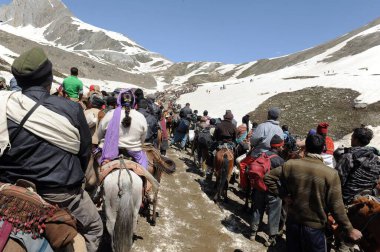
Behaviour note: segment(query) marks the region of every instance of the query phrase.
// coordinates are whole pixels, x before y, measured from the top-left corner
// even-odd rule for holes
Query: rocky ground
[[[238,191],[236,183],[228,193],[230,200],[229,202],[218,205],[212,201],[214,181],[207,185],[194,167],[191,157],[187,154],[171,149],[168,153],[169,157],[173,158],[177,165],[177,171],[172,175],[163,175],[159,197],[157,226],[151,227],[143,217],[139,219],[137,236],[139,237],[134,244],[134,251],[217,251],[284,251],[284,240],[280,239],[276,247],[267,249],[263,245],[268,237],[264,232],[260,232],[256,241],[251,241],[245,237],[243,233],[248,230],[249,224],[250,214],[242,210],[243,202]],[[264,225],[263,230],[267,227]]]
[[[328,122],[330,125],[328,134],[336,140],[340,139],[344,136],[352,132],[353,128],[358,127],[362,124],[376,126],[380,125],[380,115],[378,112],[380,108],[380,102],[368,105],[365,109],[354,109],[355,100],[359,95],[359,93],[350,89],[327,88],[319,87],[312,87],[293,92],[287,92],[278,94],[270,98],[264,102],[254,111],[250,113],[251,121],[261,122],[266,120],[268,107],[277,107],[281,108],[282,112],[280,120],[281,125],[285,124],[289,126],[291,133],[303,136],[305,136],[310,129],[315,128],[319,122]]]

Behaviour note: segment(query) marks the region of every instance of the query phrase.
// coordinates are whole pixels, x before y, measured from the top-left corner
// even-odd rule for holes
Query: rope
[[[122,195],[121,182],[121,173],[124,168],[127,172],[130,178],[131,185],[131,187],[133,183],[132,176],[124,161],[124,157],[125,156],[121,155],[119,157],[120,164],[121,166],[119,170],[118,183],[119,190],[118,195],[120,198]]]

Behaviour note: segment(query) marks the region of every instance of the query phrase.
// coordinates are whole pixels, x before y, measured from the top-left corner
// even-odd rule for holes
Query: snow
[[[1,58],[7,62],[7,63],[12,64],[14,59],[11,57],[15,57],[20,56],[7,48],[1,45],[0,46],[0,58]]]
[[[0,30],[13,34],[17,36],[23,37],[41,44],[48,45],[54,45],[53,43],[49,41],[44,37],[44,33],[51,23],[50,23],[43,27],[39,28],[37,28],[31,25],[15,27],[10,25],[5,22],[4,23],[0,23]]]
[[[366,126],[369,128],[373,131],[374,135],[374,137],[371,141],[369,145],[378,149],[380,149],[380,126],[374,127],[370,126]],[[350,147],[351,145],[351,137],[352,133],[350,133],[342,138],[341,140],[335,142],[335,148],[337,148],[341,146],[346,147]]]
[[[178,101],[181,104],[190,103],[192,108],[201,111],[207,109],[210,115],[216,117],[222,117],[226,109],[231,109],[238,123],[245,114],[254,110],[263,102],[270,97],[282,92],[294,91],[309,87],[317,86],[341,88],[349,88],[362,93],[357,99],[367,103],[373,103],[380,100],[380,90],[378,87],[380,80],[380,76],[373,74],[380,74],[380,46],[374,47],[362,53],[352,56],[343,58],[337,61],[328,64],[319,62],[329,55],[344,46],[348,42],[346,41],[321,54],[301,63],[270,73],[257,76],[250,76],[244,79],[237,81],[233,79],[217,83],[208,83],[201,86],[196,92],[182,95]],[[285,80],[282,78],[293,77],[295,76],[318,76],[318,78]],[[220,90],[221,85],[226,85],[226,90]],[[359,69],[368,67],[368,71]],[[327,74],[328,71],[335,74]],[[210,90],[210,94],[205,91]],[[361,36],[364,32],[357,35]]]
[[[50,0],[48,0],[52,8],[54,8],[54,5],[52,4]]]
[[[78,30],[87,30],[95,32],[103,32],[109,37],[116,40],[120,41],[124,41],[132,45],[132,47],[130,46],[126,46],[124,47],[125,53],[130,54],[136,54],[146,52],[148,52],[144,49],[143,49],[136,43],[125,36],[123,34],[106,30],[89,24],[84,22],[77,18],[73,17],[72,18],[72,22],[73,24],[78,26]]]

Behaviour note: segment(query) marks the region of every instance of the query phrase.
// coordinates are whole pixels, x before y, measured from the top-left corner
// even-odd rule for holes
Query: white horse
[[[112,248],[114,252],[126,252],[131,250],[133,243],[133,235],[136,230],[138,213],[142,202],[143,184],[142,179],[132,171],[125,169],[117,169],[110,173],[104,180],[103,186],[104,190],[103,201],[106,218],[106,226],[112,240]]]

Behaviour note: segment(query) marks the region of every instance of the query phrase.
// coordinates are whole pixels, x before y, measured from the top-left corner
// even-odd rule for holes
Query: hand
[[[103,161],[101,165],[103,165],[101,166],[105,165],[111,161],[107,159]]]
[[[359,230],[355,229],[353,229],[348,235],[349,238],[353,241],[357,241],[361,239],[362,238],[362,234]]]

